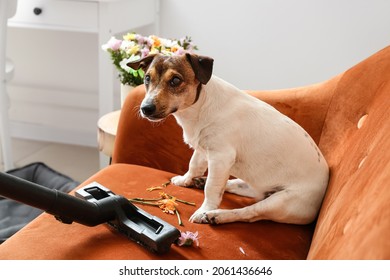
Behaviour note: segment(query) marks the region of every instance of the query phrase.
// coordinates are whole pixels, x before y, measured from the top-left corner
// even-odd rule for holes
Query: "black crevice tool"
[[[76,191],[76,197],[57,190],[53,190],[31,182],[9,174],[0,172],[0,195],[5,197],[42,210],[55,216],[57,220],[68,225],[74,222],[93,227],[102,223],[106,223],[132,240],[140,244],[153,252],[160,254],[167,253],[170,249],[171,245],[180,237],[180,231],[175,227],[159,218],[148,213],[137,207],[130,202],[125,197],[115,194],[110,190],[98,183],[94,182]]]

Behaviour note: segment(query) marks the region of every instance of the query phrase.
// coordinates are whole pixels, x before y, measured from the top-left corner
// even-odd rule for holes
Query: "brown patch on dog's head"
[[[145,72],[144,82],[147,92],[145,97],[141,104],[141,115],[153,121],[158,121],[179,110],[182,110],[190,106],[197,101],[201,89],[201,85],[206,83],[210,80],[212,73],[213,59],[204,56],[200,56],[193,54],[187,54],[179,56],[168,56],[160,54],[155,54],[146,57],[141,60],[129,63],[128,66],[134,69],[142,68]]]
[[[199,56],[192,54],[187,53],[186,56],[187,59],[190,63],[197,79],[203,84],[207,84],[207,83],[210,79],[212,74],[213,64],[213,59],[209,58],[210,57]]]

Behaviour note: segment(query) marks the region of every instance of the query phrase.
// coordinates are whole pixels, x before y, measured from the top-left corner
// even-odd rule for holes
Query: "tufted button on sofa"
[[[162,255],[154,254],[103,225],[92,228],[77,224],[65,225],[58,222],[51,216],[44,213],[0,246],[0,259],[390,259],[390,64],[390,47],[387,47],[348,70],[325,82],[298,88],[272,91],[248,91],[248,93],[271,104],[303,126],[320,147],[330,166],[330,182],[316,222],[308,225],[293,225],[262,221],[251,223],[236,223],[213,226],[202,224],[191,224],[187,220],[196,208],[181,204],[179,210],[185,226],[179,226],[175,215],[166,214],[156,207],[144,205],[140,207],[178,227],[182,231],[199,232],[200,247],[180,247],[173,244],[169,253]],[[137,114],[137,109],[145,93],[144,86],[139,86],[128,95],[122,110],[116,138],[112,164],[95,174],[80,186],[96,181],[118,194],[128,197],[155,197],[157,193],[145,191],[148,187],[160,185],[176,174],[185,173],[192,151],[182,142],[182,132],[172,117],[157,125],[140,118]],[[168,186],[163,190],[177,197],[200,205],[203,199],[202,190]],[[225,193],[222,207],[241,207],[253,201],[249,199]]]

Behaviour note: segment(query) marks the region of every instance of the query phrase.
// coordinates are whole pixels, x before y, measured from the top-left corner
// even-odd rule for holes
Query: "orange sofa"
[[[250,91],[249,93],[271,104],[303,126],[318,144],[330,166],[331,174],[328,188],[317,221],[306,226],[283,224],[267,221],[251,223],[235,223],[215,226],[189,223],[188,219],[196,207],[180,204],[179,209],[184,226],[179,226],[175,215],[166,214],[156,207],[144,205],[138,206],[167,221],[182,231],[198,231],[200,245],[189,247],[172,246],[169,253],[162,255],[154,254],[103,225],[92,228],[77,224],[63,225],[45,212],[0,246],[0,259],[390,259],[390,59],[390,47],[387,47],[345,72],[323,83],[293,89],[270,91]],[[128,197],[156,197],[159,191],[147,192],[148,187],[160,185],[176,174],[183,174],[187,169],[191,151],[182,141],[182,132],[172,117],[159,124],[151,123],[138,116],[137,109],[145,93],[142,86],[132,91],[127,98],[122,111],[111,165],[89,178],[82,186],[94,181],[98,182],[118,194]],[[189,189],[168,185],[164,191],[184,200],[195,202],[199,206],[203,199],[203,191],[196,189]],[[242,207],[252,200],[226,193],[221,207]]]

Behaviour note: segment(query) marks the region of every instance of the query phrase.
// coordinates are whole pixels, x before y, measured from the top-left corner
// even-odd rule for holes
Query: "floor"
[[[33,162],[42,162],[57,171],[81,183],[99,170],[99,153],[97,148],[63,144],[17,139],[12,139],[12,140],[14,163],[15,161],[15,168],[21,167]],[[0,151],[0,171],[4,171],[1,159],[1,148]]]

